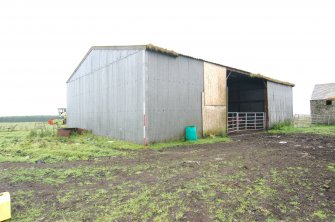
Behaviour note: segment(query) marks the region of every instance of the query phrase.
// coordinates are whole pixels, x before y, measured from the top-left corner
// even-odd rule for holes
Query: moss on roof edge
[[[255,78],[259,78],[264,79],[268,81],[271,81],[272,82],[281,84],[290,86],[294,87],[295,85],[295,84],[288,82],[279,80],[269,77],[265,76],[261,74],[256,74],[250,73],[250,77]]]
[[[151,51],[160,53],[175,57],[178,57],[179,55],[179,54],[172,50],[167,50],[169,49],[159,47],[151,44],[147,44],[149,45],[146,45],[146,49]]]

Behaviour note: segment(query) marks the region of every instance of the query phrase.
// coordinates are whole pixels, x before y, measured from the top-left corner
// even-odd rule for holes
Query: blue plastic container
[[[196,126],[187,126],[186,129],[186,141],[196,141],[197,139],[197,137]]]

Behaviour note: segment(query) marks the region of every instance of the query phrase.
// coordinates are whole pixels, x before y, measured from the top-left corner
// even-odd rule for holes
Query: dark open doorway
[[[263,130],[266,128],[267,110],[267,104],[266,80],[258,78],[254,78],[251,76],[240,73],[236,71],[232,71],[228,70],[227,75],[228,101],[228,133],[233,132],[245,130]]]
[[[266,81],[262,79],[249,77],[249,76],[236,72],[228,71],[228,77],[227,81],[228,91],[228,112],[266,112]]]

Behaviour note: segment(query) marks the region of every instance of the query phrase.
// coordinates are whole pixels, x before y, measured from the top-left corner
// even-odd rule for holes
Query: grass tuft
[[[327,169],[332,172],[335,173],[335,163],[330,163],[329,165],[328,163]]]

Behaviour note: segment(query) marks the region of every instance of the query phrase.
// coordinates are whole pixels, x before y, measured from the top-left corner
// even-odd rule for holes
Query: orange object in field
[[[49,119],[48,122],[49,125],[54,125],[53,120],[54,119]]]

